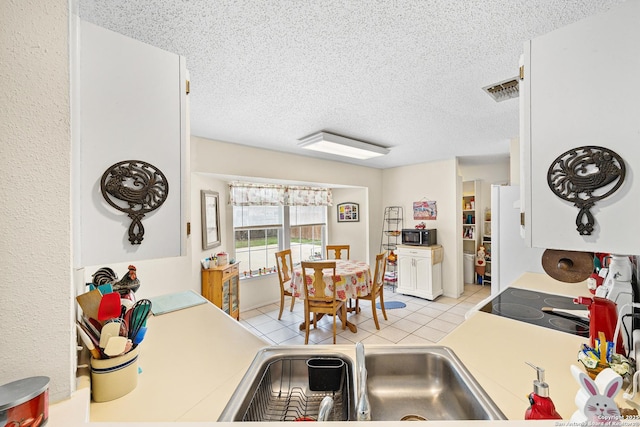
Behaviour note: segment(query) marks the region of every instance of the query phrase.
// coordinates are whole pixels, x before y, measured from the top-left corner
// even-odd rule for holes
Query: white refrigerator
[[[542,256],[544,249],[527,247],[521,234],[520,217],[520,186],[509,186],[491,185],[491,238],[492,242],[491,265],[491,292],[493,296],[506,288],[525,272],[545,273],[542,267]]]

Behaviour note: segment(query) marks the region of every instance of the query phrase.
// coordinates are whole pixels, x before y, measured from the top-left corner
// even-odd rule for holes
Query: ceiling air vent
[[[496,102],[499,102],[513,98],[517,98],[519,95],[519,90],[518,77],[514,77],[482,88],[485,92],[489,94]]]

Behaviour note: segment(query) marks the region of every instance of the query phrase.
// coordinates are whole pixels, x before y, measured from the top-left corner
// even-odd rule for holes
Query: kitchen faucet
[[[366,381],[367,383],[367,372],[365,364],[365,358],[364,345],[359,341],[356,345],[356,365],[358,381],[358,398],[356,410],[357,421],[371,421],[371,410],[368,398]]]

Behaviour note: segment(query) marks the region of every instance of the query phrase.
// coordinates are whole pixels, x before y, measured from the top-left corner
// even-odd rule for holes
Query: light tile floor
[[[407,307],[387,310],[388,321],[383,319],[382,312],[378,309],[379,331],[375,328],[370,301],[360,301],[361,312],[357,314],[349,313],[349,321],[357,325],[357,333],[341,329],[341,324],[338,319],[336,343],[341,344],[353,344],[361,340],[364,344],[431,344],[439,341],[464,321],[466,312],[491,295],[490,287],[472,284],[465,284],[463,294],[457,299],[442,296],[432,301],[396,293],[390,288],[385,289],[385,302],[400,301],[405,303]],[[304,344],[305,332],[298,329],[304,318],[304,307],[302,301],[296,301],[293,312],[289,312],[290,300],[285,297],[285,306],[281,320],[277,320],[279,309],[278,304],[272,304],[241,313],[241,323],[257,336],[272,344],[283,345],[293,345]],[[332,316],[326,316],[319,321],[317,329],[310,328],[309,344],[332,344]]]

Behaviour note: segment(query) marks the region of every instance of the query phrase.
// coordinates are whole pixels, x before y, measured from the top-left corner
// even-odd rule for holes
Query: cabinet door
[[[398,287],[402,289],[411,290],[415,289],[415,277],[414,266],[413,262],[414,258],[405,256],[398,256]]]
[[[231,279],[229,278],[225,280],[224,280],[222,284],[222,304],[221,308],[226,314],[230,314],[231,294],[230,295],[231,287]]]
[[[537,38],[525,44],[524,67],[525,80],[522,85],[522,150],[524,158],[522,170],[525,186],[525,237],[532,247],[634,254],[638,252],[637,238],[640,234],[637,206],[640,195],[640,186],[632,175],[640,169],[640,145],[637,140],[640,133],[640,104],[637,97],[640,92],[640,57],[636,54],[640,40],[640,2],[626,2],[606,13],[594,16]],[[625,160],[627,174],[624,184],[615,194],[597,202],[591,210],[595,218],[595,229],[591,236],[581,236],[576,229],[577,208],[571,203],[561,199],[552,192],[547,182],[547,171],[555,159],[568,150],[583,146],[601,146],[613,150]]]
[[[422,293],[428,294],[432,294],[431,271],[431,259],[424,257],[418,257],[414,259],[415,266],[416,284],[416,289]]]
[[[231,312],[235,318],[235,313],[239,310],[239,276],[235,275],[230,278],[231,284]]]
[[[180,256],[186,254],[186,198],[184,189],[186,169],[186,72],[184,59],[177,55],[81,20],[80,31],[80,52],[77,67],[79,71],[72,81],[79,100],[74,108],[74,120],[77,134],[74,138],[74,178],[74,206],[81,220],[74,222],[77,247],[74,251],[76,265],[83,266]],[[101,194],[100,183],[103,172],[116,163],[130,160],[144,161],[158,168],[166,177],[168,184],[167,200],[157,209],[148,214],[141,220],[145,231],[143,243],[134,245],[129,242],[128,228],[131,221],[126,214],[108,205]]]

